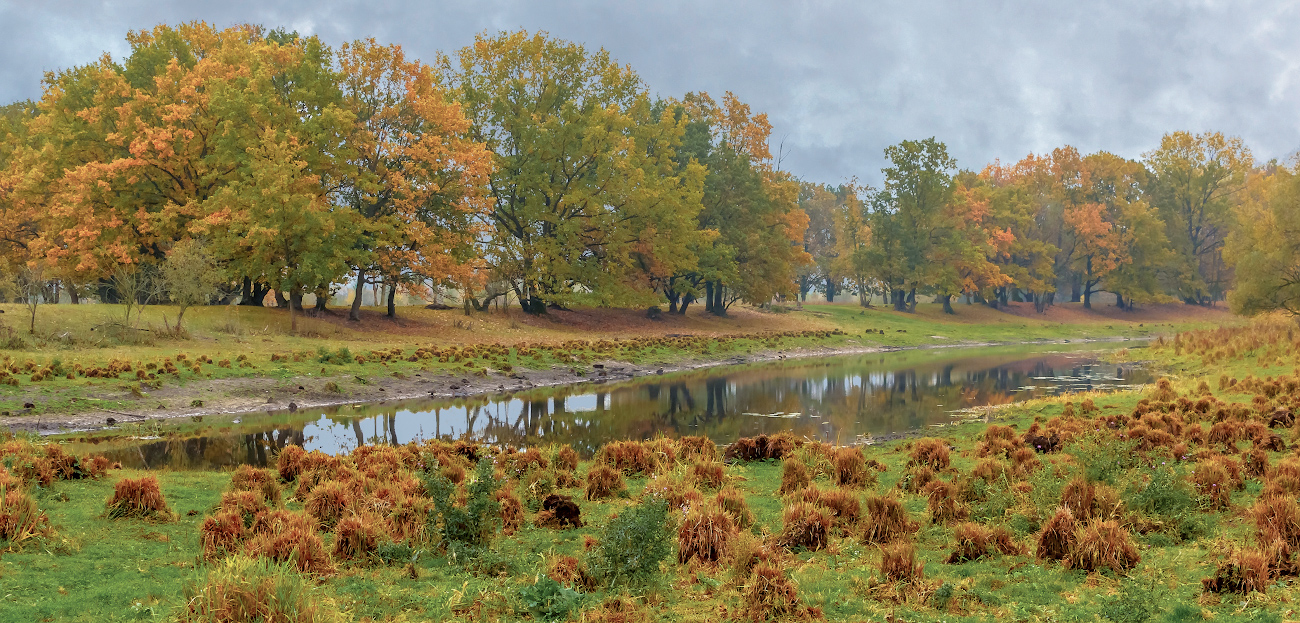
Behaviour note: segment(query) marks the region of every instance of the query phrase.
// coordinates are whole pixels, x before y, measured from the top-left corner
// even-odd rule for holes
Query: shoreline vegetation
[[[725,364],[905,349],[1144,338],[1179,330],[1237,322],[1227,311],[1175,305],[1105,314],[1059,306],[1049,315],[1009,313],[971,305],[959,316],[944,315],[938,305],[921,305],[916,314],[844,305],[808,304],[801,310],[768,311],[736,307],[730,317],[690,316],[657,321],[627,310],[584,310],[552,313],[550,320],[508,314],[481,314],[468,318],[455,311],[408,310],[401,321],[359,330],[339,318],[314,318],[309,336],[283,333],[284,314],[273,309],[197,308],[190,311],[190,341],[158,339],[134,345],[90,348],[100,315],[112,312],[93,306],[61,306],[46,313],[57,326],[67,327],[62,340],[0,355],[0,426],[46,433],[160,419],[260,412],[382,401],[499,395],[536,388],[611,381]],[[147,311],[162,318],[167,307]]]
[[[1140,392],[1093,393],[1035,400],[990,412],[990,420],[935,429],[928,437],[861,446],[836,446],[780,435],[743,439],[722,447],[696,436],[607,442],[589,462],[565,447],[501,448],[438,440],[400,446],[367,446],[335,458],[287,446],[267,469],[197,472],[120,470],[93,456],[69,457],[59,444],[21,436],[0,443],[0,481],[7,490],[0,578],[5,614],[17,620],[228,620],[240,604],[260,604],[291,621],[706,621],[822,620],[969,621],[1281,621],[1295,618],[1300,545],[1300,425],[1300,335],[1290,319],[1270,316],[1244,326],[1193,330],[1158,337],[1136,357],[1161,361],[1167,377]]]

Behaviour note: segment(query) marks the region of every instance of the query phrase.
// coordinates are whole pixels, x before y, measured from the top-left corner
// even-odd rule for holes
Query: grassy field
[[[1296,619],[1300,505],[1299,427],[1287,416],[1300,406],[1300,338],[1292,321],[1271,318],[1244,328],[1208,329],[1159,340],[1141,355],[1167,364],[1170,378],[1144,393],[1078,395],[990,410],[986,418],[935,431],[933,438],[843,449],[788,438],[721,449],[689,439],[609,444],[593,461],[579,461],[557,446],[516,453],[434,441],[421,447],[371,448],[337,459],[286,451],[273,471],[143,473],[112,469],[101,479],[39,481],[43,470],[65,465],[57,452],[12,439],[1,450],[12,497],[0,515],[10,540],[0,558],[0,621],[215,620],[243,594],[249,603],[275,602],[295,621],[556,620],[603,621],[829,620],[834,621],[1279,621]],[[130,480],[156,475],[168,509],[149,518],[113,518],[105,503]],[[24,517],[22,497],[32,500],[49,521],[25,532],[5,517]],[[565,525],[568,505],[545,509],[550,492],[569,497],[580,511],[581,527]],[[828,310],[849,322],[857,310]]]
[[[365,384],[368,379],[419,374],[470,374],[508,378],[514,370],[584,369],[591,361],[610,360],[649,366],[691,361],[709,361],[779,350],[867,348],[1139,337],[1238,322],[1225,311],[1175,305],[1124,313],[1108,307],[1086,312],[1073,303],[1054,307],[1045,315],[1034,314],[1029,304],[1015,304],[1008,313],[977,305],[957,305],[957,315],[944,315],[938,305],[921,305],[914,314],[846,305],[804,305],[804,309],[779,312],[737,307],[725,319],[693,311],[687,316],[666,314],[659,320],[649,320],[643,312],[627,310],[556,311],[542,318],[498,311],[465,316],[461,311],[402,307],[396,320],[368,308],[361,323],[348,322],[343,311],[300,320],[299,332],[290,335],[287,313],[277,309],[230,306],[193,308],[186,313],[184,333],[165,330],[175,323],[176,309],[150,305],[128,325],[121,306],[94,304],[39,307],[35,333],[26,333],[22,305],[0,305],[9,328],[0,337],[0,417],[23,417],[111,410],[174,410],[221,403],[222,395],[238,393],[240,379],[268,379],[339,395],[341,385]]]

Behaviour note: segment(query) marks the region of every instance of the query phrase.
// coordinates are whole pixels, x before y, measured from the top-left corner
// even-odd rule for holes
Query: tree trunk
[[[891,294],[893,301],[893,307],[895,311],[903,312],[906,311],[905,292],[896,288],[891,290]]]
[[[69,286],[68,291],[70,298],[70,304],[76,305],[79,304],[79,295],[78,288],[74,286]]]
[[[908,313],[914,313],[916,308],[917,303],[916,292],[915,287],[909,291],[907,299],[908,299]]]
[[[828,303],[833,303],[836,292],[835,284],[830,277],[826,277],[824,281],[825,285],[825,298]]]
[[[691,303],[695,300],[693,295],[689,294],[682,295],[681,305],[678,313],[683,316],[685,316],[688,308]]]
[[[315,296],[316,298],[314,308],[316,312],[323,312],[327,311],[327,303],[329,295],[328,289],[323,289],[315,292]]]
[[[300,289],[296,289],[290,293],[290,305],[294,311],[303,311],[303,300],[304,294]]]
[[[1116,306],[1121,310],[1125,309],[1125,301],[1123,297],[1122,293],[1116,292]]]
[[[949,294],[944,294],[939,296],[939,300],[941,301],[944,313],[949,314],[955,314],[955,312],[951,305],[951,300],[952,296]]]
[[[1082,294],[1083,308],[1089,310],[1092,308],[1091,303],[1092,285],[1085,282]]]
[[[387,316],[390,318],[395,318],[395,301],[396,285],[395,283],[387,287]]]
[[[364,271],[358,269],[357,279],[354,291],[354,298],[349,313],[349,321],[360,321],[360,309],[362,305],[363,291],[365,280]]]
[[[1071,281],[1071,297],[1070,302],[1080,302],[1082,294],[1081,289],[1081,283],[1076,279]]]
[[[714,306],[714,282],[710,281],[705,281],[705,309],[706,313],[715,313]]]
[[[289,311],[291,322],[291,334],[296,335],[297,329],[297,316],[295,308],[299,306],[289,305]],[[281,294],[277,288],[276,293],[278,301],[281,297]]]
[[[725,286],[720,283],[715,285],[713,294],[714,298],[713,307],[713,313],[718,316],[726,316],[726,307],[724,301],[724,296]]]
[[[274,296],[278,307],[283,308],[289,305],[288,301],[282,291],[275,289],[274,292]]]

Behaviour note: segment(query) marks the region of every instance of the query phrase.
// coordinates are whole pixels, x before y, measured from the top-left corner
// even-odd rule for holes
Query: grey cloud
[[[468,44],[477,32],[523,27],[609,50],[619,60],[633,66],[655,93],[672,97],[691,90],[732,91],[774,122],[774,143],[785,139],[785,168],[807,179],[835,183],[854,176],[875,182],[885,146],[904,139],[936,136],[947,144],[962,166],[977,169],[996,158],[1008,161],[1070,143],[1086,153],[1103,149],[1134,158],[1155,146],[1166,131],[1212,129],[1243,137],[1260,158],[1286,157],[1300,147],[1300,10],[1296,3],[1091,1],[1087,2],[700,2],[464,1],[442,2],[169,2],[129,1],[24,3],[0,0],[0,101],[39,97],[42,72],[92,62],[102,53],[124,54],[126,31],[199,18],[221,26],[248,21],[315,33],[333,45],[363,36],[400,44],[425,61]]]

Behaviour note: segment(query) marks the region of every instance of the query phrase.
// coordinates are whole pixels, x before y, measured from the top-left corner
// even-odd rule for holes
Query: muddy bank
[[[30,431],[47,434],[76,430],[94,430],[118,424],[186,417],[251,413],[418,399],[449,399],[507,394],[539,388],[618,382],[654,375],[729,365],[747,364],[803,358],[856,355],[914,350],[1051,344],[1136,341],[1128,338],[1105,339],[1045,340],[1017,342],[962,342],[905,347],[872,346],[812,347],[767,351],[723,358],[687,359],[668,365],[641,365],[616,361],[602,361],[588,365],[535,370],[491,371],[484,377],[469,372],[459,376],[442,372],[412,371],[362,376],[344,375],[312,375],[282,379],[258,377],[194,381],[181,385],[165,387],[136,396],[126,388],[105,387],[89,398],[66,398],[74,405],[72,413],[19,414],[0,416],[0,425],[14,431]],[[130,404],[129,408],[106,408],[97,401],[115,401]]]

